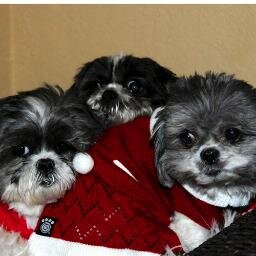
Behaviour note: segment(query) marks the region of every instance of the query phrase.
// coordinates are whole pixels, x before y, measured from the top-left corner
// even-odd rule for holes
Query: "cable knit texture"
[[[176,252],[181,250],[179,241],[175,233],[169,229],[170,218],[174,211],[179,211],[206,228],[210,227],[214,219],[221,220],[222,210],[218,208],[204,203],[188,194],[181,186],[175,185],[172,189],[164,188],[159,184],[153,161],[154,157],[152,145],[150,143],[149,118],[139,118],[135,121],[110,128],[100,140],[93,146],[89,152],[95,162],[93,170],[88,175],[80,175],[71,190],[67,192],[64,198],[55,203],[46,206],[38,223],[37,234],[61,239],[72,242],[76,242],[86,245],[93,245],[116,249],[131,249],[137,251],[139,256],[141,251],[159,254],[164,253],[166,246],[177,248]]]

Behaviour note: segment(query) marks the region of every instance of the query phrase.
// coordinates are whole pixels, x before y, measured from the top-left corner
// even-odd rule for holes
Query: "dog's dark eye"
[[[130,92],[135,95],[136,94],[140,92],[142,88],[141,84],[137,81],[136,80],[132,80],[128,82],[127,87]]]
[[[240,141],[242,137],[242,132],[237,128],[228,128],[225,132],[225,137],[228,142],[232,144],[236,143]]]
[[[65,142],[61,142],[57,144],[56,148],[56,152],[60,154],[70,151],[72,151],[73,147],[69,144]]]
[[[12,151],[15,156],[21,157],[25,157],[29,155],[30,154],[30,150],[27,146],[19,145],[20,146],[16,146],[12,148]]]
[[[185,147],[190,148],[196,143],[196,138],[194,134],[187,130],[184,131],[179,135],[181,143],[185,146]]]

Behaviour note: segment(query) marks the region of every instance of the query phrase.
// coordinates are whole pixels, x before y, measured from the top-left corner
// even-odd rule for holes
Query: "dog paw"
[[[188,252],[196,248],[210,237],[210,231],[207,229],[201,226],[186,216],[181,213],[177,212],[175,212],[171,219],[171,223],[169,226],[177,235],[181,243],[182,247],[185,252]]]

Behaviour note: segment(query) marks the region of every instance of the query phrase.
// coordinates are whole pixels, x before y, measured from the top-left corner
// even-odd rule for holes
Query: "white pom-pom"
[[[73,167],[78,173],[85,174],[91,171],[94,165],[94,162],[91,156],[86,153],[77,153],[73,159]]]

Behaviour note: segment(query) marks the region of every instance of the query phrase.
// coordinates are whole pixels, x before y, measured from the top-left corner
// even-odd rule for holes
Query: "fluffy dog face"
[[[134,119],[135,117],[150,114],[154,108],[163,104],[166,98],[167,89],[166,86],[167,81],[172,82],[176,80],[175,74],[148,58],[139,58],[131,56],[115,56],[113,57],[104,57],[98,58],[84,65],[80,71],[75,77],[75,83],[67,93],[73,93],[82,98],[85,103],[94,110],[96,114],[102,118],[107,123],[123,123]]]
[[[156,163],[161,183],[168,186],[172,185],[172,178],[183,184],[188,184],[193,187],[205,189],[214,188],[219,189],[224,188],[230,191],[237,192],[246,192],[250,191],[255,193],[256,189],[256,159],[255,155],[256,149],[256,92],[251,86],[240,80],[237,80],[230,76],[223,74],[216,75],[208,72],[205,77],[197,75],[187,78],[181,78],[177,85],[177,89],[170,97],[167,106],[157,114],[157,120],[153,130],[156,153]]]
[[[94,140],[100,128],[98,124],[84,108],[84,106],[68,101],[64,99],[63,92],[52,87],[44,87],[31,92],[22,93],[16,96],[9,97],[0,101],[0,195],[2,200],[9,204],[16,203],[22,203],[29,206],[40,205],[55,201],[63,195],[67,189],[69,189],[74,182],[75,176],[71,163],[74,156],[77,152],[86,150]]]

